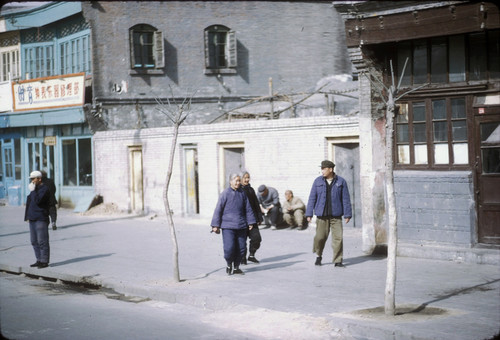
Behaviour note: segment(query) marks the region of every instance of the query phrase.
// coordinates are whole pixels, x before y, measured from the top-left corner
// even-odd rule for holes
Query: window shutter
[[[210,61],[209,42],[209,32],[210,31],[206,30],[204,32],[204,41],[205,47],[204,45],[205,55],[205,68],[210,68]]]
[[[226,58],[227,56],[228,67],[237,67],[237,43],[235,35],[235,31],[229,31],[227,34],[227,41],[228,41],[227,45]]]
[[[130,51],[130,67],[133,69],[135,66],[135,58],[134,49],[135,51],[134,44],[134,32],[133,30],[129,30]]]
[[[155,30],[153,39],[154,43],[153,50],[155,62],[155,68],[161,68],[165,67],[165,57],[163,39],[162,32],[160,31],[156,31]]]

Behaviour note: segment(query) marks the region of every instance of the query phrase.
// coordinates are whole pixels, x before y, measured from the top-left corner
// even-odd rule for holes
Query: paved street
[[[243,266],[244,276],[226,276],[222,251],[221,235],[210,234],[209,220],[180,218],[175,219],[179,250],[181,283],[173,283],[172,244],[165,217],[136,217],[123,214],[83,216],[64,209],[59,210],[59,228],[55,231],[50,230],[51,265],[44,269],[29,268],[29,264],[34,262],[33,250],[29,242],[28,225],[22,221],[24,207],[0,206],[0,270],[16,273],[24,273],[75,282],[81,282],[110,288],[123,294],[198,307],[217,312],[212,317],[232,320],[229,324],[219,323],[255,337],[274,339],[278,328],[283,339],[489,339],[500,332],[500,269],[496,266],[407,258],[398,258],[396,297],[398,316],[386,318],[383,313],[386,261],[384,257],[364,256],[361,250],[361,229],[345,228],[344,254],[346,269],[336,268],[327,262],[332,253],[329,242],[325,250],[323,267],[313,266],[315,257],[312,252],[313,226],[306,230],[262,230],[263,243],[256,256],[262,263]],[[308,332],[302,331],[307,324]]]

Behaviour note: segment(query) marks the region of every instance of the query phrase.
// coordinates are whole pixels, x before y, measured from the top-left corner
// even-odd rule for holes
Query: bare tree
[[[386,106],[386,129],[385,138],[386,142],[385,153],[385,180],[388,210],[389,233],[388,242],[387,274],[386,278],[385,295],[385,315],[395,315],[396,266],[397,242],[397,214],[394,187],[393,166],[394,162],[393,155],[393,146],[395,103],[404,96],[427,85],[425,84],[413,89],[407,91],[398,96],[401,88],[401,84],[408,60],[408,58],[405,63],[397,86],[396,87],[392,61],[391,59],[390,63],[392,85],[389,88],[379,79],[374,74],[365,75],[380,95]],[[384,96],[384,91],[387,96]]]
[[[176,282],[180,282],[180,274],[178,256],[179,258],[178,244],[176,236],[175,226],[173,220],[173,213],[170,207],[168,195],[169,186],[172,174],[174,158],[178,135],[180,125],[183,123],[190,113],[191,106],[191,102],[194,92],[190,97],[185,97],[181,104],[175,103],[172,87],[170,88],[172,101],[167,96],[166,105],[160,98],[155,98],[158,105],[157,109],[162,113],[165,114],[173,125],[173,135],[171,145],[168,168],[165,181],[165,185],[163,191],[163,200],[168,223],[170,228],[172,244],[173,244],[173,277]]]

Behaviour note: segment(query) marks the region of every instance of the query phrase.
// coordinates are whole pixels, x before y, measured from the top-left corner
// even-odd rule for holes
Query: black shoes
[[[315,265],[317,266],[321,266],[321,263],[322,257],[320,256],[316,258]]]
[[[39,269],[48,267],[48,263],[46,263],[40,262],[38,266]]]
[[[232,273],[232,266],[228,266],[227,265],[226,270],[227,275],[231,275]]]
[[[261,263],[254,257],[256,256],[251,255],[248,257],[248,261],[249,261],[256,263]],[[246,265],[246,260],[245,263]]]
[[[30,265],[30,267],[38,267],[41,263],[38,261]]]
[[[341,263],[335,263],[335,267],[338,267],[345,268],[345,265],[344,264],[340,262]]]
[[[233,274],[237,274],[244,275],[244,273],[241,269],[237,268],[235,268],[233,272]]]

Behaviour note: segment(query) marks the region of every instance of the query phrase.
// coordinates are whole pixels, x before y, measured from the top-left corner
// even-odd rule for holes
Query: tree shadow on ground
[[[343,262],[346,266],[349,265],[349,266],[358,264],[366,262],[377,261],[386,259],[386,256],[378,255],[364,255],[366,256],[361,256],[350,258],[345,258]]]
[[[63,229],[86,225],[98,223],[103,223],[115,221],[132,219],[140,217],[144,217],[141,215],[133,215],[131,216],[119,217],[115,218],[107,219],[106,218],[93,220],[79,223],[64,225],[59,225],[58,224],[57,229]]]

